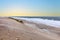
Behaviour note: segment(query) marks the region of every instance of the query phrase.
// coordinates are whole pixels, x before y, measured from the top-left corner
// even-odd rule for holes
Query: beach
[[[33,20],[35,22],[30,21],[32,20],[26,20],[21,18],[19,19],[15,18],[11,17],[13,18],[9,17],[0,17],[0,40],[60,40],[60,28],[59,27],[55,27],[53,24],[53,26],[42,24],[44,23],[37,23],[37,22]],[[41,22],[43,22],[42,20]],[[38,20],[38,22],[39,22],[39,21]]]

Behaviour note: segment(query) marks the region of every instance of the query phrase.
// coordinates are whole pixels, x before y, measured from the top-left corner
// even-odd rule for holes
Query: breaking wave
[[[25,18],[17,17],[13,17],[13,18],[25,20],[31,22],[37,23],[41,23],[47,25],[55,27],[60,28],[60,21],[55,20],[51,20],[39,18]]]

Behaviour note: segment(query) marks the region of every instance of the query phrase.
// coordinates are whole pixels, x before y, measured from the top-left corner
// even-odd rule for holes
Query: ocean
[[[49,16],[51,17],[47,16],[38,16],[40,17],[36,16],[35,17],[33,16],[16,16],[14,17],[23,18],[39,18],[51,20],[56,20],[60,21],[60,15],[59,17],[55,17]]]
[[[24,20],[31,22],[37,23],[37,24],[41,23],[47,25],[60,28],[60,17],[23,17],[17,16],[19,17],[11,17],[19,20],[21,19]]]

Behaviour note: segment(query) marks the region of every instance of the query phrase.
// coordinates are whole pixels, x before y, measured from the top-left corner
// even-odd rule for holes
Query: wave
[[[38,23],[39,24],[40,23],[51,26],[55,27],[60,28],[60,21],[54,20],[45,19],[39,18],[26,18],[16,17],[12,17],[12,18],[25,20],[31,22]]]

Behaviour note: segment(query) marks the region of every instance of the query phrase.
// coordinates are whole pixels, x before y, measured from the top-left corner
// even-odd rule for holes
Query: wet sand
[[[28,22],[28,21],[22,20],[22,23],[21,20],[13,20],[14,19],[8,18],[8,17],[0,17],[0,40],[60,40],[60,36],[57,34],[58,32],[57,31],[60,31],[58,30],[59,28],[53,28],[43,24],[36,24],[36,23]],[[48,31],[45,30],[48,30]],[[18,21],[19,21],[19,22]],[[41,28],[42,27],[42,28]],[[48,28],[47,27],[48,27]],[[49,32],[48,32],[49,31]]]

